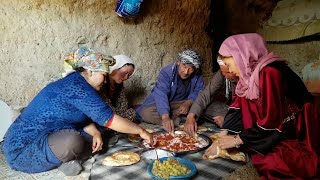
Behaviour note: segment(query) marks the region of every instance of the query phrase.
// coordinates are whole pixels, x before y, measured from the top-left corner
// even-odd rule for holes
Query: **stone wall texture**
[[[131,104],[139,104],[150,91],[157,77],[159,70],[166,65],[175,61],[177,53],[186,48],[193,48],[201,54],[204,60],[203,68],[206,81],[211,75],[211,51],[212,43],[205,31],[208,19],[210,0],[145,0],[141,7],[141,11],[138,17],[134,19],[125,19],[117,16],[115,12],[116,0],[88,0],[84,1],[70,0],[0,0],[0,51],[1,55],[0,62],[1,69],[0,74],[0,99],[11,105],[27,105],[32,99],[47,83],[52,76],[62,71],[63,58],[66,54],[80,46],[91,47],[105,54],[113,55],[120,54],[125,54],[132,58],[136,63],[137,70],[133,77],[125,83],[127,94]]]

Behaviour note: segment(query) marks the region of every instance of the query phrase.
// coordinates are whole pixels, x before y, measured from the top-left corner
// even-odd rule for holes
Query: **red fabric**
[[[106,121],[105,126],[105,127],[109,127],[112,123],[114,118],[114,113],[112,117],[110,120]]]
[[[271,152],[264,156],[259,154],[255,154],[251,156],[252,162],[257,169],[262,179],[271,180],[277,179],[281,180],[285,179],[287,180],[292,179],[293,180],[301,179],[301,180],[305,179],[309,179],[315,176],[317,169],[317,161],[318,157],[314,152],[304,145],[306,144],[295,140],[284,140],[277,146]]]
[[[259,99],[253,100],[249,100],[244,97],[236,97],[234,102],[231,106],[236,107],[241,109],[243,124],[245,129],[250,128],[255,124],[257,124],[264,129],[276,129],[283,132],[284,137],[289,137],[293,140],[284,140],[274,148],[271,152],[264,156],[259,154],[252,155],[252,163],[257,169],[262,179],[309,179],[315,176],[317,170],[318,158],[320,151],[318,138],[320,133],[320,128],[317,110],[314,104],[306,103],[301,110],[292,102],[285,98],[286,91],[290,91],[287,86],[282,77],[281,72],[271,67],[264,67],[260,73],[259,79],[261,95]],[[282,120],[294,112],[296,112],[295,119],[291,122],[287,123],[285,129]]]

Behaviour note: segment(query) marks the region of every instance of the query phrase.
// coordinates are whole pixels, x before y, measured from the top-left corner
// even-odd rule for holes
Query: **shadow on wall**
[[[226,0],[224,1],[211,1],[211,12],[209,22],[207,29],[208,33],[215,42],[212,47],[213,63],[212,71],[214,72],[218,70],[219,68],[215,58],[218,54],[219,47],[225,39],[229,36],[237,34],[246,33],[251,33],[256,32],[261,26],[264,22],[270,18],[273,10],[276,6],[279,0],[248,0],[244,1],[234,0]]]
[[[128,101],[129,106],[133,106],[137,104],[137,102],[142,102],[146,96],[147,95],[149,95],[149,93],[152,89],[155,83],[156,82],[150,81],[149,81],[146,88],[144,88],[142,84],[142,80],[140,76],[133,76],[131,80],[130,78],[130,82],[126,82],[129,84],[125,84],[125,91]],[[131,88],[126,88],[128,86]]]

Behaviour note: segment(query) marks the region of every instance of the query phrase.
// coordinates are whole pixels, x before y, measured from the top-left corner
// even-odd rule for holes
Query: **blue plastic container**
[[[159,161],[162,162],[168,159],[169,158],[173,158],[177,160],[184,165],[189,169],[192,171],[188,174],[181,176],[170,176],[169,179],[174,180],[187,180],[189,179],[196,174],[197,170],[197,169],[194,163],[189,160],[183,158],[175,157],[162,157],[164,158],[160,158]],[[148,174],[154,179],[159,180],[165,180],[164,178],[160,178],[156,176],[152,173],[153,163],[154,165],[155,160],[154,160],[148,165],[147,170]]]

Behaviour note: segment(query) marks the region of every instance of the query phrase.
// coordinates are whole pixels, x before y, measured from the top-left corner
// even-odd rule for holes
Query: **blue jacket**
[[[55,82],[51,83],[41,90],[24,110],[20,116],[12,123],[5,136],[2,148],[7,162],[12,169],[29,173],[36,173],[50,170],[63,164],[54,154],[48,144],[48,136],[62,129],[72,129],[80,131],[78,126],[84,122],[89,118],[101,126],[105,126],[113,117],[113,113],[111,108],[105,104],[98,94],[86,80],[77,71]]]
[[[178,65],[175,63],[168,65],[161,70],[159,74],[158,79],[155,86],[149,95],[143,103],[137,110],[137,112],[140,116],[141,111],[147,106],[152,104],[156,104],[157,110],[158,111],[160,115],[166,114],[170,114],[170,105],[169,107],[170,102],[174,99],[175,93],[177,89],[178,77]],[[195,101],[200,91],[204,88],[204,84],[202,75],[200,74],[196,74],[192,76],[191,77],[190,95],[186,98],[189,100]]]

